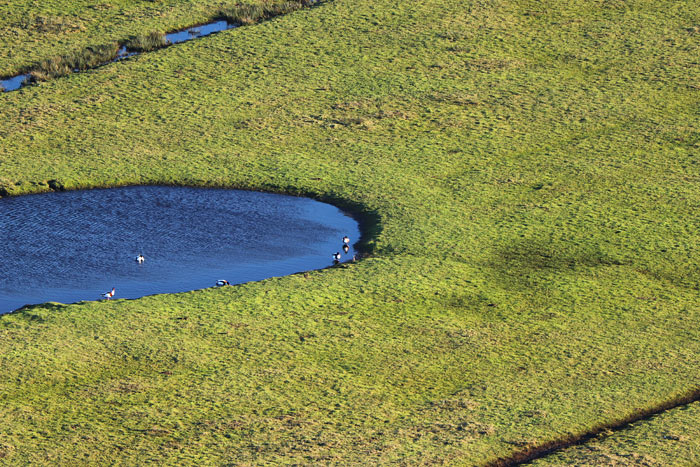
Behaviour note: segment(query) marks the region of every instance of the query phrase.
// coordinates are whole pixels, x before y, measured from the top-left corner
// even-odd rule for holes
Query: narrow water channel
[[[360,232],[357,222],[334,206],[305,198],[237,190],[139,186],[132,187],[49,193],[0,199],[0,313],[9,312],[25,305],[53,301],[63,303],[101,299],[101,294],[115,288],[115,298],[136,298],[150,294],[179,292],[214,286],[217,280],[224,279],[234,284],[331,266],[333,253],[340,252],[342,262],[351,260],[355,252],[352,246],[359,238]],[[347,254],[342,250],[345,235],[351,239]],[[141,254],[146,259],[140,265],[135,259]]]
[[[170,45],[179,43],[207,36],[214,33],[231,29],[240,26],[239,24],[230,23],[225,20],[218,20],[200,26],[196,26],[166,34],[166,43]],[[26,73],[9,78],[0,81],[0,88],[5,92],[17,90],[24,86],[30,84],[30,74]],[[120,49],[116,58],[107,63],[119,61],[142,53],[131,51],[123,46]]]

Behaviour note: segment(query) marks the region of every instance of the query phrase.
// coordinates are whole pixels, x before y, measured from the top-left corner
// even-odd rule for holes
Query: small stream
[[[136,186],[120,188],[57,192],[0,199],[0,314],[10,312],[25,305],[51,301],[63,303],[101,299],[102,294],[116,288],[114,298],[136,298],[146,295],[187,291],[214,286],[222,278],[232,284],[259,280],[334,265],[333,254],[340,252],[340,262],[351,261],[356,252],[352,245],[359,240],[360,232],[357,222],[334,206],[306,198],[248,191],[154,186]],[[343,238],[346,234],[351,239],[347,253],[343,249]],[[144,255],[144,263],[136,262],[137,255]]]
[[[167,45],[171,45],[207,36],[217,32],[228,30],[239,26],[239,24],[234,24],[224,20],[218,20],[200,26],[196,26],[173,32],[165,35]],[[6,92],[17,90],[30,84],[30,74],[28,73],[1,80],[0,81],[0,87]],[[118,55],[115,59],[103,64],[119,61],[145,52],[136,52],[128,50],[125,46],[122,46],[118,53]]]

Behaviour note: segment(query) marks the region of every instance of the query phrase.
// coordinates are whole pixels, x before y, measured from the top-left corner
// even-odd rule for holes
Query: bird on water
[[[134,259],[140,264],[143,263],[145,260],[144,256],[141,254]]]
[[[349,237],[347,235],[343,237],[343,243],[346,245],[348,245],[350,241]]]
[[[227,280],[221,279],[216,282],[216,286],[219,287],[227,285],[231,285],[230,284]]]
[[[332,255],[334,262],[335,263],[339,263],[341,258],[340,252],[337,252]]]
[[[104,299],[108,300],[114,296],[115,292],[115,288],[112,288],[112,290],[108,292],[101,294]]]

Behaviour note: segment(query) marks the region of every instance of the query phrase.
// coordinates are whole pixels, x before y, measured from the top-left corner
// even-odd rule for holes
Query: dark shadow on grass
[[[544,238],[538,239],[518,239],[504,246],[497,248],[489,265],[503,281],[504,285],[517,288],[528,288],[537,285],[541,279],[551,273],[566,274],[581,268],[591,268],[623,265],[625,263],[603,251],[596,245],[588,245],[582,246],[550,241]]]
[[[628,264],[604,252],[598,245],[572,245],[544,240],[521,239],[498,249],[490,265],[496,272],[507,286],[521,288],[541,287],[548,274],[566,274],[581,268],[590,268],[616,266]],[[539,444],[526,445],[519,451],[486,464],[491,467],[522,465],[547,456],[557,451],[584,443],[607,432],[611,433],[627,429],[633,423],[649,419],[667,410],[674,409],[700,400],[700,387],[647,408],[638,408],[625,416],[600,425],[596,425],[588,431]]]
[[[21,317],[27,321],[43,323],[47,321],[46,316],[55,312],[59,312],[66,308],[66,305],[55,302],[47,302],[49,303],[37,304],[28,304],[8,314]]]

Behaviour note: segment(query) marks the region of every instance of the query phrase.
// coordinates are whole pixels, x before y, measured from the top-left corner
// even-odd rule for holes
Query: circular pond
[[[64,303],[101,299],[101,294],[115,288],[114,298],[137,298],[149,294],[179,292],[214,286],[220,278],[234,284],[330,266],[333,262],[333,253],[340,252],[342,262],[350,260],[355,253],[352,246],[360,234],[357,222],[334,206],[305,198],[237,190],[137,186],[131,187],[41,194],[0,199],[0,313],[9,312],[25,305],[52,301]],[[351,239],[348,252],[343,251],[343,239],[346,235]],[[141,264],[135,260],[140,254],[145,258]]]

